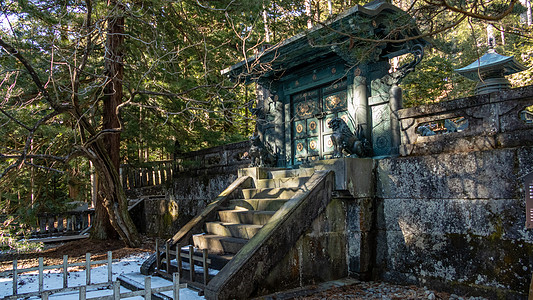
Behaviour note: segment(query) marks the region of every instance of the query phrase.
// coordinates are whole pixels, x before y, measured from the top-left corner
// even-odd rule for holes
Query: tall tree
[[[11,88],[0,92],[4,100],[0,103],[1,130],[16,139],[14,145],[1,142],[0,157],[2,189],[14,177],[10,175],[25,169],[68,170],[73,157],[83,156],[91,161],[98,175],[99,183],[95,235],[101,239],[110,233],[105,227],[106,219],[119,236],[131,246],[139,245],[139,237],[127,211],[127,201],[120,179],[118,168],[121,161],[120,148],[120,134],[138,117],[137,108],[153,113],[142,122],[150,121],[150,127],[169,126],[179,138],[186,137],[185,147],[201,147],[226,135],[231,140],[241,111],[245,106],[242,98],[233,92],[233,86],[220,75],[219,65],[231,65],[236,53],[250,54],[247,44],[236,52],[235,41],[246,41],[235,26],[240,26],[260,15],[262,4],[243,6],[243,2],[216,3],[219,7],[204,6],[195,1],[176,3],[153,1],[149,3],[135,3],[111,1],[107,5],[91,1],[67,3],[43,0],[12,2],[2,6],[3,15],[11,17],[9,34],[1,34],[0,43],[3,52],[0,56],[4,79],[1,84]],[[64,141],[51,147],[35,147],[42,144],[40,132],[64,125]],[[9,134],[8,128],[19,128],[17,136]],[[162,130],[153,129],[162,139],[167,138]],[[62,167],[50,166],[53,161],[66,164]],[[232,9],[238,17],[229,17]],[[247,31],[252,27],[242,25]]]

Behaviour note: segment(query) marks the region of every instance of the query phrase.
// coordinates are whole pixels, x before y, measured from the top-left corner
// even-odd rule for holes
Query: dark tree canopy
[[[2,32],[0,36],[0,201],[0,213],[29,217],[42,210],[53,210],[72,200],[90,201],[90,169],[96,171],[102,183],[99,193],[104,215],[99,217],[110,219],[112,227],[131,245],[138,243],[137,233],[127,228],[131,226],[116,166],[121,163],[138,164],[148,161],[170,159],[177,144],[183,152],[246,139],[255,129],[248,108],[254,104],[254,87],[234,84],[221,75],[221,70],[314,25],[323,24],[351,6],[369,1],[337,0],[296,1],[288,0],[258,1],[231,0],[213,1],[192,0],[176,1],[94,1],[8,0],[0,3]],[[452,71],[471,62],[487,50],[487,37],[496,40],[496,50],[505,55],[514,55],[527,66],[533,65],[530,0],[465,1],[445,0],[400,0],[391,2],[414,16],[419,30],[433,45],[420,65],[403,82],[406,106],[457,98],[471,93],[473,84]],[[532,75],[531,69],[510,78],[514,85],[531,85]],[[365,38],[364,42],[370,47],[388,37]],[[78,193],[68,192],[75,185]],[[401,65],[401,58],[392,65]]]

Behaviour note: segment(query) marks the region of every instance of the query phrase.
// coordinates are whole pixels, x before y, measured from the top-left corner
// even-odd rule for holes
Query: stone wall
[[[140,214],[136,214],[137,222],[144,224],[143,231],[152,236],[169,237],[176,233],[178,229],[204,209],[206,205],[228,186],[237,178],[237,169],[249,166],[250,161],[242,159],[243,154],[249,149],[250,145],[249,141],[237,143],[195,151],[183,154],[180,159],[173,163],[172,180],[168,180],[162,184],[129,190],[127,195],[131,198],[145,197]],[[163,195],[166,197],[150,197],[150,195]]]
[[[402,157],[390,158],[376,160],[376,252],[374,276],[389,281],[405,284],[416,284],[471,295],[480,295],[490,298],[527,298],[533,267],[533,232],[525,228],[525,198],[524,177],[533,170],[533,125],[520,120],[519,114],[526,106],[533,105],[533,86],[519,89],[403,110],[399,112],[402,124]],[[468,127],[459,132],[450,132],[441,128],[442,134],[424,135],[417,133],[418,126],[440,120],[451,119],[457,120],[458,116],[468,120]]]
[[[533,105],[533,86],[520,88],[465,98],[428,105],[423,105],[397,111],[400,122],[401,138],[400,156],[436,154],[447,152],[464,152],[516,147],[528,145],[533,145],[533,123],[521,119],[521,113],[527,107]]]
[[[523,176],[533,170],[533,147],[519,147],[519,148],[451,154],[432,155],[379,160],[377,168],[378,184],[377,192],[378,218],[377,273],[386,280],[425,285],[447,289],[458,290],[473,295],[475,291],[485,296],[494,296],[498,294],[527,295],[533,267],[533,231],[525,229],[525,209]]]

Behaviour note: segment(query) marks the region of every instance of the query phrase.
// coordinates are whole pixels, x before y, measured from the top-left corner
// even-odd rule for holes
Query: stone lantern
[[[526,70],[528,68],[521,64],[512,56],[505,56],[499,54],[491,47],[487,52],[477,60],[469,65],[454,71],[469,79],[479,82],[476,87],[476,94],[479,95],[507,89],[511,87],[510,83],[505,77],[505,75],[509,75]]]

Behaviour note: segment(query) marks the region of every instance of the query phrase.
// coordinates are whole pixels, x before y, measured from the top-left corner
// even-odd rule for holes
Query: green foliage
[[[14,251],[18,253],[23,252],[32,252],[39,251],[43,249],[43,243],[30,242],[28,239],[30,232],[27,228],[27,226],[22,225],[17,222],[14,217],[10,216],[1,221],[3,222],[0,228],[0,250]]]
[[[98,130],[102,129],[106,52],[113,50],[122,52],[124,71],[124,106],[119,109],[122,126],[121,158],[123,162],[132,164],[172,158],[174,154],[243,140],[253,133],[254,123],[247,107],[254,106],[255,91],[253,86],[236,86],[221,74],[221,70],[255,54],[264,46],[266,27],[272,33],[270,43],[277,43],[306,29],[309,18],[305,13],[304,1],[285,0],[265,1],[226,0],[216,1],[128,1],[96,1],[88,8],[86,2],[42,0],[0,1],[3,14],[0,18],[10,17],[12,28],[6,28],[0,38],[12,45],[28,60],[56,105],[74,107]],[[0,113],[0,153],[11,157],[0,159],[0,172],[13,165],[21,153],[32,153],[36,158],[27,158],[0,179],[0,208],[3,214],[20,215],[22,222],[30,222],[37,212],[62,209],[71,200],[89,200],[89,163],[85,157],[65,162],[49,157],[65,157],[86,146],[88,133],[80,129],[80,120],[65,112],[46,120],[29,140],[28,134],[37,121],[52,112],[51,104],[46,101],[21,63],[3,51],[0,55],[0,106],[8,115]],[[470,94],[475,84],[457,75],[453,70],[468,64],[486,51],[486,22],[467,19],[457,26],[432,35],[433,49],[427,51],[425,60],[403,82],[406,106],[410,106],[462,97]],[[511,34],[512,28],[528,33],[528,28],[519,27],[517,14],[524,10],[517,6],[513,14],[495,25],[507,28],[505,46],[500,40],[497,50],[506,55],[513,54],[528,66],[533,65],[531,38]],[[412,12],[422,32],[430,32],[461,19],[462,14],[419,6],[423,2],[416,2]],[[327,1],[312,1],[312,10],[316,20],[327,21],[354,4],[366,4],[371,1],[332,1],[332,16],[327,13]],[[125,17],[125,39],[122,49],[111,49],[106,42],[106,27],[110,18]],[[389,20],[381,20],[383,33],[395,32],[393,36],[383,34],[380,38],[395,38],[404,36],[411,19],[399,20],[391,16]],[[360,60],[377,55],[380,45],[359,43],[356,48],[345,40],[342,46]],[[369,20],[357,18],[351,21],[363,38],[374,37],[374,26]],[[476,10],[489,15],[497,14],[505,8],[506,1],[493,1]],[[531,84],[532,69],[510,78],[515,86]],[[335,43],[331,36],[310,37],[320,44]],[[460,9],[472,9],[468,1],[449,1]],[[406,10],[412,1],[394,1]]]
[[[514,56],[526,66],[533,66],[533,58],[530,54],[533,49],[533,38],[528,36],[530,28],[520,22],[518,14],[524,11],[523,6],[517,5],[511,14],[499,22],[489,22],[485,20],[468,19],[444,33],[433,35],[431,40],[432,48],[426,50],[425,57],[413,73],[409,74],[404,80],[401,85],[404,90],[404,107],[408,107],[459,98],[473,95],[477,82],[469,80],[457,74],[454,70],[466,66],[485,54],[488,49],[487,36],[487,27],[490,23],[494,26],[495,50],[500,54],[508,56]],[[525,86],[533,84],[533,68],[508,77],[513,87]],[[505,9],[507,2],[494,1],[477,12],[492,15]],[[451,22],[455,18],[452,14],[442,15],[438,22]]]

